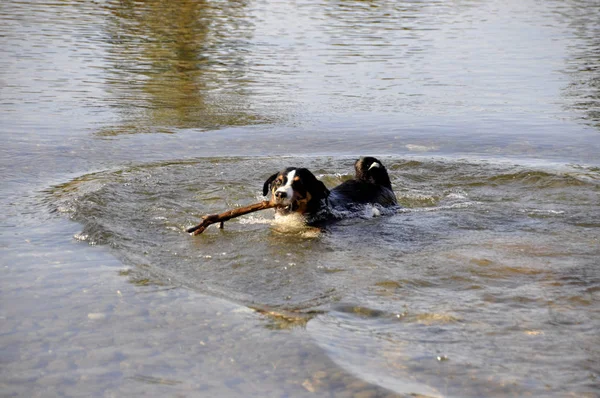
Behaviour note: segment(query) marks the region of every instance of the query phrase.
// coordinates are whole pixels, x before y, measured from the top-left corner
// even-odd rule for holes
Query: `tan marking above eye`
[[[297,182],[300,181],[300,177],[298,176],[296,176],[296,177],[292,180]]]

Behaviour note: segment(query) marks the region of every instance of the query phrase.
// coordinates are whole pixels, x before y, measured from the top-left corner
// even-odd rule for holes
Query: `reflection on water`
[[[565,89],[566,95],[573,100],[570,106],[582,113],[585,120],[596,128],[600,128],[600,21],[600,4],[590,4],[573,1],[569,1],[562,4],[558,3],[556,11],[560,18],[567,22],[569,29],[578,40],[569,46],[570,55],[566,63],[566,72],[571,76],[572,80]]]
[[[521,2],[508,5],[473,2],[371,2],[185,1],[108,1],[98,8],[83,0],[31,6],[26,2],[5,2],[2,10],[4,42],[2,103],[9,115],[7,127],[18,128],[24,119],[38,127],[48,123],[89,129],[90,123],[100,135],[143,132],[166,132],[273,123],[277,126],[306,126],[327,135],[330,129],[343,129],[349,139],[367,132],[428,137],[417,144],[432,148],[443,146],[448,135],[461,139],[460,152],[492,142],[526,141],[542,134],[547,145],[564,146],[564,133],[577,139],[576,144],[585,146],[589,132],[563,121],[577,120],[583,113],[590,124],[597,124],[598,37],[598,6],[593,2]],[[528,154],[536,149],[522,151],[523,142],[516,142],[515,152]],[[534,147],[545,145],[536,141]]]
[[[110,14],[109,22],[106,26],[107,41],[110,45],[107,50],[107,90],[113,98],[112,105],[118,109],[122,122],[120,126],[103,129],[100,135],[110,135],[126,133],[170,131],[174,128],[214,129],[223,126],[247,125],[265,121],[252,112],[247,99],[252,95],[248,89],[246,53],[253,30],[253,23],[247,16],[247,4],[243,1],[229,1],[218,4],[206,1],[183,1],[171,2],[153,0],[141,2],[125,1],[108,3],[105,7]]]

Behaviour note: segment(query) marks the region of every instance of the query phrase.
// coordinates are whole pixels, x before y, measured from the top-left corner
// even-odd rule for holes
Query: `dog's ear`
[[[316,192],[320,192],[320,198],[318,199],[325,199],[329,196],[330,192],[322,181],[318,180],[316,180],[316,185],[317,189]]]
[[[263,186],[263,196],[267,196],[268,192],[269,193],[272,182],[276,179],[279,173],[275,173],[266,180]]]
[[[314,174],[307,169],[303,169],[304,175],[304,181],[306,185],[311,194],[315,196],[315,199],[324,199],[329,196],[330,192],[326,187],[322,181],[318,180]]]

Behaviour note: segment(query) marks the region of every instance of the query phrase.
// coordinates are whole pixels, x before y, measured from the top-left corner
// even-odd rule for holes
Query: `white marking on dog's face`
[[[287,179],[285,184],[277,189],[273,194],[277,197],[278,193],[281,194],[285,194],[285,196],[277,201],[285,205],[291,204],[294,193],[292,186],[295,176],[297,170],[293,170],[287,173],[286,179]]]
[[[373,168],[379,168],[381,165],[377,162],[373,162],[375,163],[372,163],[370,167],[367,169],[369,170]]]

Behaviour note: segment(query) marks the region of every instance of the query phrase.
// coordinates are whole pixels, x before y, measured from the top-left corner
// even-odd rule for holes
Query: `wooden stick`
[[[202,217],[203,221],[197,226],[187,229],[188,233],[195,235],[201,234],[209,225],[216,223],[221,223],[219,228],[223,228],[223,222],[227,221],[233,218],[257,211],[276,207],[276,205],[268,201],[264,201],[246,206],[237,208],[218,214],[207,215]]]

